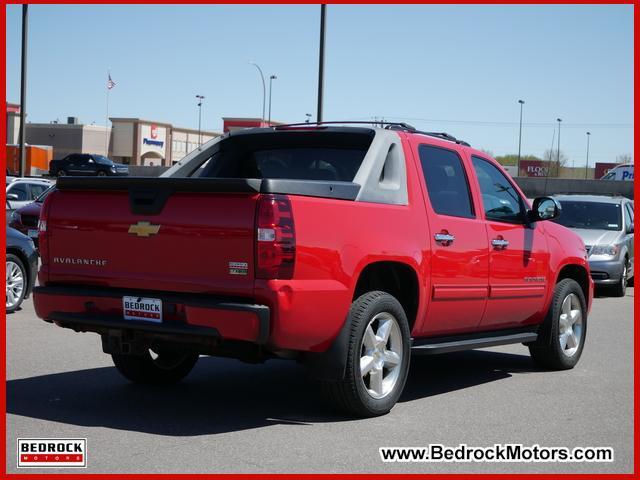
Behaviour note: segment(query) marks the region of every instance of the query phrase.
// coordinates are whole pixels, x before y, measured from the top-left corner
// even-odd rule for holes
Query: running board
[[[501,334],[495,333],[489,336],[480,337],[476,336],[472,338],[460,336],[456,337],[422,339],[416,339],[412,347],[412,354],[428,355],[468,350],[509,344],[533,342],[537,340],[538,334],[535,332],[526,332],[507,334]]]

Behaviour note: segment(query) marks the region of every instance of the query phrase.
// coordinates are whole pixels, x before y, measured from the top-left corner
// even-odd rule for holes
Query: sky
[[[447,132],[495,155],[518,153],[519,99],[524,99],[522,153],[540,156],[557,140],[557,117],[562,119],[560,147],[575,167],[585,165],[587,132],[591,132],[589,162],[605,162],[633,152],[633,5],[328,5],[327,9],[324,120],[370,120],[375,117],[407,122],[423,130]],[[185,127],[198,128],[197,94],[204,95],[202,129],[222,131],[222,116],[261,117],[263,94],[259,72],[250,62],[260,64],[266,78],[268,101],[269,76],[273,74],[272,119],[285,122],[302,122],[308,112],[316,118],[320,6],[308,5],[30,5],[29,14],[27,110],[29,122],[66,121],[67,116],[77,116],[82,123],[106,124],[108,70],[116,84],[109,94],[109,116],[136,117]],[[20,58],[21,6],[7,5],[6,101],[20,102]]]

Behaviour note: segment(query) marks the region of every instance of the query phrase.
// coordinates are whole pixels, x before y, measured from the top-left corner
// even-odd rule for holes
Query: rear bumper
[[[90,331],[100,333],[111,330],[123,330],[145,332],[166,336],[189,337],[204,337],[222,340],[234,340],[250,342],[260,345],[267,343],[270,331],[270,307],[240,301],[203,295],[170,294],[145,291],[137,291],[103,288],[90,288],[66,286],[48,286],[34,288],[33,297],[36,314],[44,320],[65,328],[70,328],[77,331]],[[124,320],[121,298],[126,295],[156,298],[162,299],[163,319],[162,323]]]

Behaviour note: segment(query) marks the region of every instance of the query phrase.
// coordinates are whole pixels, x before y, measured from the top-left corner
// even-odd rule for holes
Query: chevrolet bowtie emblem
[[[136,235],[140,237],[148,237],[154,235],[158,233],[161,225],[154,225],[147,221],[139,221],[138,223],[130,225],[128,233]]]

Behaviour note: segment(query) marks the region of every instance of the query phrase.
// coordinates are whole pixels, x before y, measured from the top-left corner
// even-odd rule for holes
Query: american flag
[[[112,79],[109,72],[108,77],[107,87],[109,90],[116,86],[116,82],[112,80]]]

